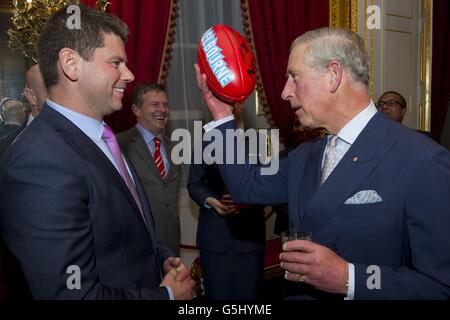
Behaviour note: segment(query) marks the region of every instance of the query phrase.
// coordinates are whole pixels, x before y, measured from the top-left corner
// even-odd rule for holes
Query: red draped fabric
[[[128,25],[129,33],[126,49],[129,69],[133,72],[136,80],[127,86],[122,110],[110,116],[106,117],[105,121],[110,125],[113,130],[117,133],[127,129],[135,123],[135,118],[131,110],[131,97],[134,87],[138,84],[145,81],[152,82],[164,82],[167,75],[168,65],[171,57],[170,55],[175,29],[175,21],[178,10],[178,5],[176,0],[111,0],[107,10],[112,14],[118,17]],[[82,2],[91,6],[95,6],[95,0],[83,0]]]
[[[431,134],[436,141],[440,141],[441,136],[443,129],[449,103],[450,95],[450,65],[447,60],[450,56],[450,2],[447,0],[433,0],[433,35],[432,74],[431,103]]]
[[[290,139],[292,130],[293,114],[289,104],[281,99],[281,93],[286,80],[285,76],[290,45],[294,39],[309,30],[329,25],[329,0],[317,0],[313,1],[307,0],[240,0],[244,18],[244,26],[246,33],[253,45],[256,53],[259,70],[260,82],[257,89],[263,105],[267,105],[271,112],[274,125],[280,129],[280,135],[284,142]]]

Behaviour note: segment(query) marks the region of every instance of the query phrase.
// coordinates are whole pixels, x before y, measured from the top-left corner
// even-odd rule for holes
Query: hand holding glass
[[[285,242],[297,240],[307,240],[312,241],[312,232],[310,231],[294,231],[290,232],[288,231],[285,231],[281,232],[281,240],[283,245]]]

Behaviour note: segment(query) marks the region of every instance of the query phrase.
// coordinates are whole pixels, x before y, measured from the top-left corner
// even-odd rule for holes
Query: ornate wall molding
[[[339,27],[346,28],[350,29],[355,32],[358,32],[358,0],[330,0],[329,6],[330,10],[330,14],[329,27]]]
[[[166,83],[170,66],[170,62],[172,58],[173,47],[172,47],[175,40],[176,30],[176,26],[177,18],[179,14],[179,7],[178,0],[172,0],[171,3],[170,14],[166,33],[166,37],[163,57],[162,58],[161,65],[158,78],[158,83]]]

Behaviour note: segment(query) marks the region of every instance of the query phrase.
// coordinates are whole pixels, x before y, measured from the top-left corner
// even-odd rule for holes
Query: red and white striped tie
[[[155,164],[159,171],[161,177],[164,181],[165,175],[165,170],[164,163],[160,149],[160,147],[161,141],[159,137],[154,137],[154,140],[153,138],[155,145],[154,158]]]

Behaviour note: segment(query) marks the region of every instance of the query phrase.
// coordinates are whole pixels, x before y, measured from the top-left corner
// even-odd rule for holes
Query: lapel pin
[[[353,158],[353,162],[356,162],[360,159],[356,156],[354,157]]]

